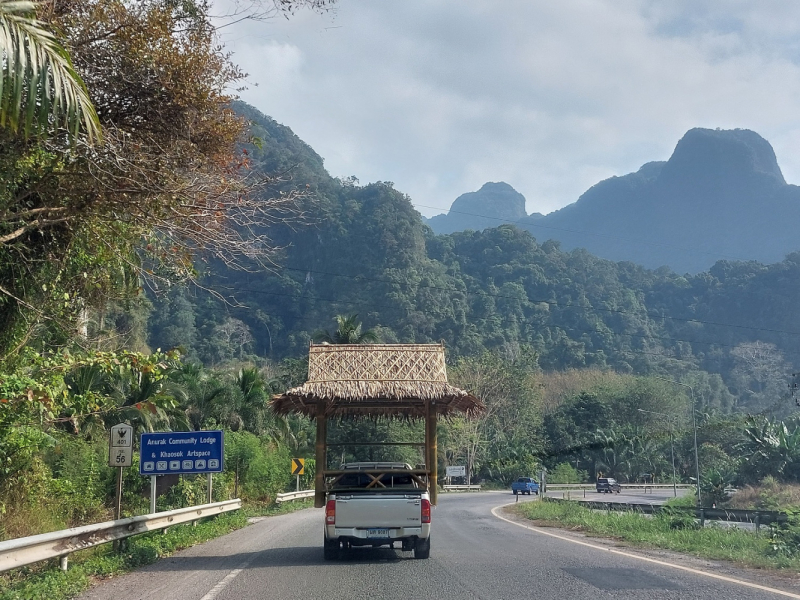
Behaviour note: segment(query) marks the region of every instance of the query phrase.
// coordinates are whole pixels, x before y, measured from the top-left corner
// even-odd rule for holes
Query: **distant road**
[[[605,493],[598,493],[592,490],[549,491],[545,496],[553,498],[566,498],[569,492],[569,499],[605,502],[617,502],[633,504],[663,504],[667,501],[675,497],[672,489],[663,489],[659,488],[645,493],[643,489],[627,489],[623,488],[619,494]],[[678,488],[677,493],[678,497],[691,493],[692,490]]]
[[[497,518],[505,513],[495,507],[515,501],[509,492],[443,494],[435,510],[431,559],[417,560],[398,550],[381,549],[355,550],[341,561],[327,562],[322,559],[322,509],[310,509],[266,519],[216,540],[187,550],[131,574],[105,581],[82,598],[96,600],[237,600],[264,599],[297,600],[412,599],[416,600],[575,599],[613,598],[617,600],[684,598],[714,600],[800,598],[800,587],[790,590],[791,582],[775,582],[759,573],[743,574],[733,567],[678,556],[678,568],[667,566],[673,559],[666,553],[651,551],[644,553],[618,548],[611,541],[577,536],[552,529],[539,529]],[[757,589],[731,580],[747,577]],[[764,588],[783,587],[782,593]],[[519,502],[537,501],[534,495]]]

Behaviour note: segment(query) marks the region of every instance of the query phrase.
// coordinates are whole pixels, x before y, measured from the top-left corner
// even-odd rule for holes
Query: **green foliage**
[[[593,511],[574,502],[560,502],[545,501],[520,504],[515,509],[519,514],[536,521],[537,526],[550,525],[608,537],[646,548],[663,548],[710,559],[721,559],[755,567],[786,568],[796,570],[800,564],[796,557],[777,556],[773,553],[770,541],[767,536],[758,536],[753,533],[739,529],[708,526],[699,529],[691,518],[691,524],[674,515],[652,518],[633,512],[613,512]]]
[[[671,530],[694,530],[699,529],[699,524],[695,519],[693,513],[689,511],[697,506],[696,494],[690,494],[682,497],[672,499],[666,502],[662,509],[655,517],[665,527]],[[711,501],[706,504],[711,506]]]
[[[588,466],[590,477],[607,476],[623,481],[638,481],[645,473],[662,481],[672,479],[671,451],[671,430],[681,424],[681,432],[686,433],[687,419],[675,422],[678,417],[686,414],[686,399],[656,379],[619,375],[612,378],[586,379],[560,383],[561,387],[568,385],[570,389],[558,406],[544,417],[544,427],[549,442],[548,453],[545,463],[551,467],[565,459],[572,464]],[[680,466],[682,454],[675,460]],[[675,443],[676,452],[681,446]]]
[[[775,421],[761,417],[748,417],[745,423],[744,432],[747,438],[740,444],[739,449],[743,456],[741,477],[745,481],[750,482],[757,481],[767,476],[773,476],[788,481],[800,481],[800,427],[796,419],[784,421]]]
[[[16,0],[0,0],[0,50],[5,56],[0,73],[0,125],[24,137],[49,133],[54,123],[76,139],[82,128],[90,141],[101,138],[100,123],[84,83],[74,67],[68,53],[52,32],[45,28],[35,17],[36,3]]]
[[[736,473],[732,469],[718,468],[707,468],[701,472],[701,493],[704,506],[719,505],[728,500],[728,495],[725,489],[731,486],[736,477]]]
[[[345,462],[358,461],[391,461],[404,462],[414,466],[425,462],[419,447],[397,446],[348,446],[347,442],[420,442],[425,440],[423,424],[421,420],[412,421],[381,419],[354,419],[330,422],[328,432],[328,440],[330,444],[344,444],[330,448],[328,455],[328,468],[337,468]]]
[[[269,504],[274,502],[276,494],[286,491],[293,479],[290,473],[290,462],[292,457],[287,448],[273,443],[248,432],[231,432],[226,435],[225,454],[226,471],[238,472],[240,496],[247,501],[263,504]]]
[[[552,484],[583,483],[588,481],[588,473],[585,471],[579,471],[571,464],[564,462],[556,465],[552,470],[547,472],[547,482]]]
[[[362,326],[358,319],[358,314],[351,315],[337,315],[335,319],[337,323],[337,330],[332,334],[326,330],[318,332],[314,335],[315,342],[335,344],[359,344],[374,343],[378,341],[378,337],[375,331],[371,329],[362,331]]]
[[[469,390],[484,402],[486,410],[482,418],[472,419],[456,416],[440,428],[439,449],[447,465],[466,465],[468,477],[494,481],[506,486],[519,476],[528,475],[538,470],[543,442],[541,423],[539,373],[536,353],[527,347],[506,354],[486,352],[478,356],[460,359],[449,373],[450,380],[456,385]]]
[[[785,523],[777,523],[770,526],[770,550],[776,556],[793,558],[800,555],[800,509],[784,509],[787,515],[787,519]]]

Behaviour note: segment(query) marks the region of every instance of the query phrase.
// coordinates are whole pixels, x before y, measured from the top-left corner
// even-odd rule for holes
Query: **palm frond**
[[[84,83],[76,71],[66,50],[51,32],[44,28],[35,16],[36,3],[28,0],[0,0],[0,125],[26,138],[45,134],[52,128],[64,128],[72,140],[76,139],[82,129],[90,143],[101,139],[100,123]]]

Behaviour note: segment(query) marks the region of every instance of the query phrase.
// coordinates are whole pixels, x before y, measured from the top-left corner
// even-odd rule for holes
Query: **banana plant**
[[[800,428],[794,422],[791,432],[785,421],[771,421],[765,418],[761,419],[749,417],[744,430],[747,440],[741,447],[750,465],[757,471],[760,476],[774,475],[784,479],[793,479],[797,480],[800,476]]]

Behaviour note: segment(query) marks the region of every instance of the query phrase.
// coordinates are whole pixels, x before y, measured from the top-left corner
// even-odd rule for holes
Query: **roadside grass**
[[[163,532],[157,531],[128,538],[125,550],[121,552],[115,551],[110,543],[71,554],[69,558],[69,569],[65,572],[60,570],[57,560],[44,562],[13,570],[0,576],[0,600],[26,600],[46,598],[50,600],[66,600],[75,597],[90,587],[93,581],[120,575],[152,563],[175,552],[226,534],[246,526],[250,517],[269,516],[288,513],[312,506],[312,501],[284,503],[280,505],[251,505],[241,510],[203,519],[195,526],[188,524],[174,526]]]
[[[591,510],[580,505],[576,502],[526,502],[510,509],[517,514],[533,521],[536,526],[555,527],[622,541],[638,547],[667,549],[707,559],[725,560],[749,567],[780,569],[800,569],[800,556],[775,553],[769,529],[760,535],[740,529],[722,527],[714,522],[701,529],[693,519],[664,513],[651,517],[634,512],[604,512]]]
[[[739,490],[725,503],[725,507],[746,509],[755,508],[766,510],[774,510],[797,509],[800,505],[800,485],[777,481],[774,477],[766,477],[756,486],[747,485]]]

